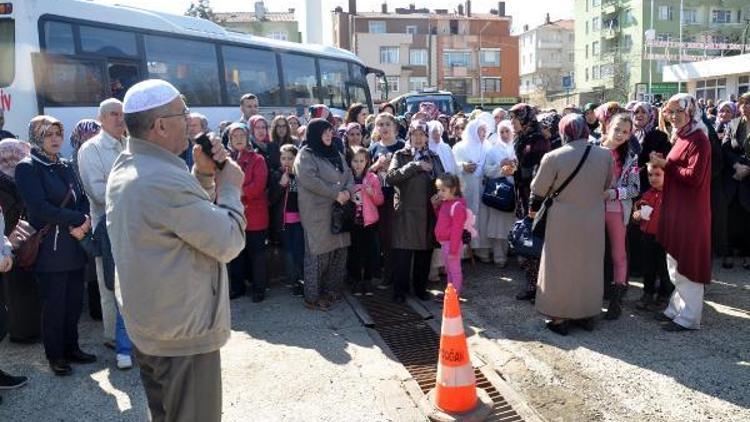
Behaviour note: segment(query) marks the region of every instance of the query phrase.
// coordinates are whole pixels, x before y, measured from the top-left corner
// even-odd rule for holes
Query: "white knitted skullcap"
[[[166,81],[158,79],[150,79],[138,83],[132,86],[125,94],[123,104],[123,111],[125,114],[136,113],[152,109],[167,104],[172,101],[180,95],[179,91],[171,84]]]

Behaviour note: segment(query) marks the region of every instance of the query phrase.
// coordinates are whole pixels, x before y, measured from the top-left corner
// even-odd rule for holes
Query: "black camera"
[[[195,143],[200,146],[203,153],[209,157],[213,157],[212,147],[213,147],[208,133],[201,133],[195,138]],[[224,168],[225,162],[218,162],[214,160],[215,164],[220,170]]]

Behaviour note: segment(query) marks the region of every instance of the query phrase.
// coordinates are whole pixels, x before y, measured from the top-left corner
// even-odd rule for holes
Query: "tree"
[[[193,1],[188,9],[185,13],[186,16],[191,16],[209,20],[213,21],[215,20],[215,16],[211,7],[209,0],[197,0],[197,2]]]

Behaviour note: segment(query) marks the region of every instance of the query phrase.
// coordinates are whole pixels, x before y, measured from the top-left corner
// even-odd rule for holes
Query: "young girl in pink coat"
[[[440,244],[447,275],[447,281],[453,285],[460,296],[462,284],[461,253],[463,243],[462,238],[467,216],[467,210],[466,203],[461,193],[459,180],[456,175],[449,173],[442,173],[436,180],[437,193],[434,204],[436,212],[438,217],[434,232],[437,240]]]
[[[350,163],[354,178],[354,192],[352,199],[356,207],[355,220],[355,226],[351,233],[351,244],[348,256],[348,264],[350,277],[353,282],[352,290],[355,296],[372,295],[372,277],[379,263],[378,236],[379,238],[378,225],[379,216],[377,208],[385,202],[378,176],[368,170],[370,165],[370,157],[367,149],[360,147],[354,147]]]

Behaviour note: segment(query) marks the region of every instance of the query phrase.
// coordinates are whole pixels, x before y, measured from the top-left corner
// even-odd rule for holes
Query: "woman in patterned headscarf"
[[[542,134],[549,143],[551,150],[553,150],[561,146],[561,140],[558,127],[562,116],[556,112],[549,112],[539,117],[539,120]]]
[[[71,133],[69,138],[70,144],[73,148],[73,152],[71,160],[71,164],[80,179],[80,173],[78,167],[78,152],[81,146],[87,141],[96,135],[101,131],[101,124],[93,119],[82,119],[76,124]]]
[[[14,265],[10,272],[4,274],[4,281],[2,285],[7,311],[7,331],[12,342],[28,343],[37,342],[40,336],[41,320],[41,307],[38,287],[32,272]],[[5,218],[5,235],[10,237],[19,221],[26,212],[24,203],[18,191],[15,179],[15,171],[18,163],[29,156],[31,147],[27,142],[11,139],[0,140],[0,207]]]
[[[16,180],[19,192],[26,205],[29,222],[37,231],[48,225],[53,227],[42,240],[36,261],[33,268],[42,293],[43,303],[42,331],[46,356],[55,375],[69,375],[72,370],[70,363],[90,363],[96,360],[96,356],[82,352],[78,343],[77,327],[82,307],[84,283],[84,268],[88,259],[79,242],[91,229],[87,199],[70,163],[59,155],[63,140],[63,124],[52,116],[37,116],[29,122],[29,139],[32,146],[30,157],[20,162],[16,169]]]
[[[667,253],[667,262],[671,280],[675,286],[669,305],[661,317],[668,324],[663,327],[669,331],[680,331],[699,328],[702,315],[704,286],[711,281],[712,264],[711,253],[711,215],[710,211],[711,165],[711,147],[706,128],[701,118],[701,112],[694,97],[688,94],[678,94],[667,100],[665,113],[672,125],[672,148],[666,159],[656,152],[652,152],[650,158],[651,164],[665,169],[661,216],[657,239]]]
[[[520,216],[522,217],[528,215],[528,201],[530,197],[530,186],[543,155],[547,153],[551,147],[549,142],[542,135],[540,126],[536,118],[536,110],[527,104],[521,103],[512,107],[509,112],[516,138],[514,144],[518,166],[515,177]]]

